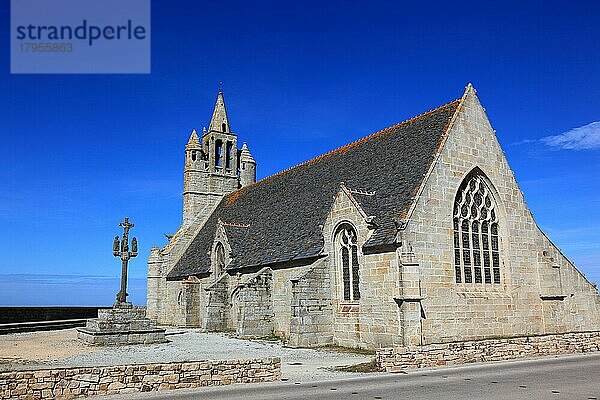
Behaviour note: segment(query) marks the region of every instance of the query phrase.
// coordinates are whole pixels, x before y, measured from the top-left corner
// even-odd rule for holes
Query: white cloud
[[[553,136],[549,136],[539,139],[545,144],[549,146],[561,149],[577,150],[592,149],[600,149],[600,120],[599,122],[595,122],[576,128],[570,130],[561,134]]]

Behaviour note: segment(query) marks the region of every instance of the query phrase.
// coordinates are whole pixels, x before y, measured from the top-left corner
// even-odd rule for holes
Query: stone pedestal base
[[[92,319],[88,319],[85,328],[78,328],[78,338],[81,340],[90,344],[103,345],[149,344],[166,342],[164,329],[157,328],[153,321],[145,317],[145,307],[135,307],[130,303],[115,303],[112,309],[102,309],[98,311],[98,318]]]

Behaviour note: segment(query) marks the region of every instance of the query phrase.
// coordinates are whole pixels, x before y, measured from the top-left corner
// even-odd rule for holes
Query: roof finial
[[[223,91],[223,83],[221,80],[219,83],[219,92],[222,93]]]

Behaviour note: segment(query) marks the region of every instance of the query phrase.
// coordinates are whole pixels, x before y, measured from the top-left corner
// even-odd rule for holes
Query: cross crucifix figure
[[[127,281],[127,273],[128,261],[129,259],[137,256],[138,252],[137,239],[133,237],[131,245],[133,251],[129,252],[129,230],[134,227],[134,224],[129,222],[129,218],[125,217],[124,221],[118,224],[123,227],[124,231],[121,241],[119,243],[119,236],[116,236],[113,243],[113,255],[116,257],[120,257],[122,261],[122,271],[120,291],[117,293],[116,297],[117,303],[126,303],[126,299],[128,295],[126,291]]]

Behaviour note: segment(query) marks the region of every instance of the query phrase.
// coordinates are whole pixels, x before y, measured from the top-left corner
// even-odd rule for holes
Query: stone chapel
[[[245,143],[238,149],[238,135],[232,131],[221,90],[208,128],[199,135],[194,129],[185,148],[182,225],[164,248],[153,247],[148,262],[147,315],[160,324],[202,328],[208,331],[231,331],[242,337],[279,336],[291,346],[335,345],[371,349],[390,346],[417,345],[488,338],[600,330],[600,298],[595,288],[537,226],[473,87],[469,84],[460,98],[272,176],[256,181],[257,164]]]

